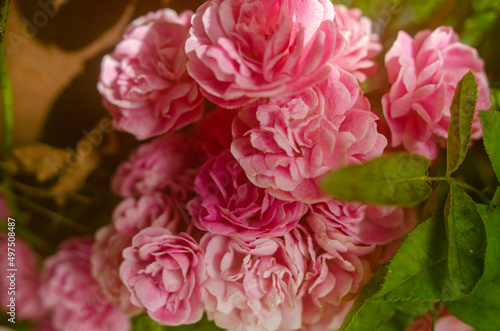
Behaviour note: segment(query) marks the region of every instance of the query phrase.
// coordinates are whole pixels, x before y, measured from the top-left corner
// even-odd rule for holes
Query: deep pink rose
[[[41,299],[39,295],[40,279],[40,273],[37,266],[37,262],[38,258],[27,243],[18,237],[10,236],[6,233],[0,233],[0,246],[3,266],[0,272],[0,302],[2,311],[10,311],[9,305],[11,297],[15,297],[15,317],[18,319],[35,320],[41,317],[45,312],[41,305]],[[7,294],[12,291],[11,287],[15,288],[15,296]],[[18,269],[14,272],[8,271],[7,269]],[[9,277],[14,273],[14,278]],[[12,316],[6,315],[8,319]]]
[[[335,25],[333,5],[327,0],[299,0],[295,1],[275,0],[211,0],[200,6],[194,16],[189,38],[186,43],[186,52],[189,59],[187,66],[188,72],[200,85],[205,96],[213,102],[225,108],[234,108],[242,106],[263,97],[290,95],[316,84],[327,77],[332,67],[330,62],[343,49],[345,41]]]
[[[196,131],[195,136],[200,140],[204,150],[208,156],[216,156],[222,152],[230,148],[233,139],[231,129],[233,120],[237,113],[238,109],[226,109],[218,107],[213,111],[204,115],[201,120],[196,123]]]
[[[204,262],[203,252],[199,247],[195,240],[185,233],[174,234],[166,228],[158,227],[149,227],[138,233],[133,239],[132,246],[126,249],[123,254],[124,260],[120,268],[120,276],[131,293],[131,300],[135,305],[144,307],[152,318],[162,324],[169,325],[193,324],[199,321],[203,314],[203,307],[202,303],[204,292],[200,285],[204,272]]]
[[[96,280],[92,277],[90,263],[91,249],[93,238],[76,238],[65,241],[59,248],[57,253],[45,260],[42,281],[41,295],[44,306],[52,312],[52,325],[58,330],[85,331],[98,331],[102,330],[117,331],[130,330],[131,324],[127,316],[114,306],[110,302],[104,294]]]
[[[189,30],[192,12],[184,11],[179,15],[171,9],[161,9],[134,20],[124,32],[123,39],[111,54],[103,57],[98,89],[104,98],[104,103],[113,117],[113,124],[115,128],[131,133],[140,140],[163,134],[168,134],[198,120],[203,113],[203,98],[195,81],[187,75],[186,66],[187,57],[183,50]]]
[[[115,209],[113,216],[113,223],[98,230],[95,235],[95,243],[93,244],[91,260],[92,264],[92,273],[101,286],[103,292],[116,306],[129,315],[133,315],[143,310],[130,302],[130,293],[120,278],[119,269],[123,259],[122,254],[124,249],[132,245],[132,238],[141,230],[150,226],[159,226],[168,229],[174,233],[186,229],[188,221],[184,218],[187,213],[175,200],[163,194],[157,193],[156,194],[142,197],[138,199],[128,198],[121,202]]]
[[[385,61],[389,76],[389,81],[392,85],[389,93],[385,94],[382,101],[384,114],[392,133],[392,147],[402,145],[411,153],[418,154],[433,160],[437,157],[437,144],[446,145],[450,116],[450,107],[456,87],[461,78],[470,70],[474,71],[479,87],[479,95],[476,110],[489,110],[491,101],[487,76],[484,71],[484,63],[475,49],[460,42],[458,36],[451,27],[440,27],[433,31],[427,30],[419,32],[413,40],[405,31],[400,31],[397,38],[392,47],[385,56]],[[482,134],[479,116],[477,111],[472,126],[472,139],[478,139]]]
[[[177,200],[184,202],[190,199],[193,194],[194,179],[206,158],[199,141],[180,134],[175,134],[171,136],[160,137],[143,144],[130,156],[129,160],[121,164],[117,170],[112,180],[112,189],[118,194],[124,197],[146,195],[155,192],[163,192],[175,196]]]
[[[372,23],[369,18],[362,16],[362,11],[358,8],[348,8],[343,5],[334,5],[335,13],[335,21],[346,41],[346,47],[333,62],[343,69],[351,73],[360,81],[364,81],[366,77],[376,72],[377,66],[373,59],[379,54],[382,49],[378,34],[372,33]]]
[[[207,233],[201,240],[200,245],[205,252],[205,259],[207,278],[203,284],[207,291],[205,306],[209,319],[214,320],[217,326],[230,330],[295,330],[301,327],[301,313],[302,307],[301,300],[296,297],[304,275],[304,262],[299,254],[295,258],[290,256],[283,240],[276,238],[259,238],[250,242],[245,242],[237,238]]]
[[[327,201],[309,206],[316,213],[322,215],[321,219],[325,221],[326,225],[339,230],[365,244],[377,244],[381,245],[386,244],[406,234],[416,225],[417,219],[412,209],[407,209],[392,207],[386,207],[370,206],[355,202],[343,202],[332,199]]]
[[[0,194],[0,221],[6,220],[4,221],[6,221],[11,214],[10,213],[9,207],[7,203],[7,202],[3,196],[3,195]]]
[[[189,202],[188,208],[193,218],[193,222],[199,228],[214,234],[221,234],[237,236],[244,238],[253,238],[267,236],[279,236],[283,235],[292,229],[306,212],[308,208],[304,203],[297,201],[285,201],[277,199],[268,193],[265,189],[257,187],[249,181],[239,163],[235,160],[229,150],[216,157],[211,159],[201,168],[195,182],[195,191],[199,196]]]
[[[309,203],[327,201],[330,197],[321,191],[316,182],[317,179],[334,169],[351,164],[360,163],[380,155],[386,144],[386,138],[377,133],[376,115],[370,111],[369,101],[364,97],[354,76],[340,69],[335,69],[327,80],[297,95],[289,97],[273,97],[268,100],[262,99],[243,108],[235,119],[233,125],[234,140],[231,146],[231,151],[245,171],[250,181],[257,186],[265,188],[273,195],[284,200],[297,200]]]

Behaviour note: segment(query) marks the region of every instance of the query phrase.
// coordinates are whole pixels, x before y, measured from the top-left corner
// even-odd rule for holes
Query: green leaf
[[[480,115],[482,123],[483,133],[483,137],[485,148],[488,154],[494,170],[498,180],[500,181],[500,112],[494,111],[480,111]]]
[[[472,123],[475,111],[478,94],[478,86],[473,72],[469,71],[460,81],[457,86],[450,109],[451,115],[448,134],[447,151],[447,176],[456,171],[466,156],[469,142],[471,137]]]
[[[486,232],[484,224],[474,201],[456,184],[452,182],[450,188],[450,193],[445,210],[445,217],[447,221],[448,239],[448,266],[451,279],[456,288],[465,294],[469,294],[482,276],[484,271],[484,263],[486,248]]]
[[[426,180],[428,179],[425,175],[430,162],[429,160],[420,156],[402,153],[388,155],[372,160],[361,165],[350,166],[336,171],[328,175],[323,179],[322,184],[325,191],[339,199],[352,200],[381,205],[408,206],[415,206],[426,200],[432,191]]]
[[[447,259],[448,251],[446,235],[443,218],[438,216],[433,216],[418,226],[406,237],[389,264],[386,278],[381,290],[373,297],[374,301],[380,302],[385,301],[416,300],[430,302],[455,300],[464,296],[455,289],[448,277]]]
[[[166,331],[167,327],[159,324],[148,316],[146,313],[133,317],[132,322],[132,330],[130,331],[141,331],[145,330],[152,331]]]
[[[489,282],[475,289],[471,296],[467,297],[455,302],[451,302],[447,304],[447,307],[450,312],[458,318],[478,330],[485,331],[496,331],[500,330],[500,320],[499,316],[500,308],[500,275],[498,275]]]
[[[360,292],[342,324],[339,331],[370,331],[375,330],[387,323],[396,312],[396,308],[394,304],[389,302],[383,303],[374,302],[369,299],[380,289],[380,287],[383,281],[384,275],[387,270],[384,266],[379,268]]]
[[[500,208],[493,209],[484,205],[478,204],[477,208],[484,222],[486,231],[486,239],[487,243],[485,259],[485,267],[482,279],[481,278],[480,283],[486,283],[495,277],[500,273]]]

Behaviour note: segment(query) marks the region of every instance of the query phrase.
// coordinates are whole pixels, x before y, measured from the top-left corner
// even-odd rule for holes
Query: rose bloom
[[[204,274],[203,252],[199,247],[195,240],[186,233],[174,234],[166,228],[158,227],[150,227],[141,231],[133,238],[132,245],[123,252],[124,260],[120,268],[120,276],[131,293],[131,300],[134,304],[145,308],[150,317],[162,324],[169,325],[193,324],[199,321],[203,314],[203,307],[202,303],[204,292],[200,285]]]
[[[459,37],[451,27],[440,27],[433,31],[427,30],[419,32],[413,40],[404,30],[399,32],[398,37],[384,58],[389,76],[389,81],[392,85],[389,93],[384,95],[382,101],[384,114],[392,133],[392,147],[402,146],[411,153],[418,154],[433,160],[437,158],[437,147],[438,143],[445,147],[447,141],[450,118],[450,108],[456,87],[462,77],[470,70],[474,71],[479,88],[479,96],[476,107],[477,110],[489,110],[491,101],[487,76],[484,71],[484,63],[474,48],[459,42]],[[472,124],[472,139],[478,139],[482,136],[481,124],[477,111]]]
[[[322,192],[316,182],[320,177],[337,168],[351,164],[357,164],[381,155],[386,143],[386,138],[377,132],[376,115],[371,112],[368,100],[364,97],[355,77],[340,69],[335,69],[327,80],[297,95],[289,97],[273,97],[268,100],[262,99],[243,108],[235,119],[233,125],[233,134],[234,140],[231,146],[231,151],[246,173],[250,181],[257,186],[265,188],[273,195],[284,200],[297,200],[309,203],[314,203],[331,199],[328,195]]]
[[[249,242],[244,241],[236,237],[230,237],[208,233],[201,239],[200,246],[205,252],[205,260],[207,277],[203,284],[207,292],[207,297],[204,303],[208,318],[214,321],[216,325],[222,328],[235,331],[256,330],[295,330],[301,327],[301,313],[302,307],[301,300],[296,296],[304,276],[304,262],[300,253],[293,257],[289,253],[284,241],[277,238],[259,238]]]
[[[52,314],[52,326],[58,330],[93,331],[107,330],[112,331],[123,331],[131,329],[131,323],[127,316],[112,304],[102,292],[98,283],[91,275],[90,257],[93,239],[88,237],[70,239],[61,244],[57,253],[45,260],[42,276],[41,296],[44,307],[50,310]]]
[[[196,83],[186,72],[187,57],[183,50],[190,26],[192,12],[184,11],[179,15],[171,9],[161,9],[134,20],[124,32],[123,39],[110,55],[106,55],[102,60],[100,78],[97,86],[104,99],[104,103],[113,117],[113,124],[115,128],[131,133],[140,140],[163,134],[168,134],[198,120],[203,113],[203,98]]]
[[[228,150],[217,157],[210,159],[201,169],[195,181],[195,191],[199,196],[188,202],[188,209],[192,215],[194,224],[199,228],[214,234],[221,234],[237,236],[244,238],[253,238],[267,236],[280,236],[290,231],[307,211],[307,206],[300,201],[285,201],[277,199],[268,193],[265,189],[257,187],[250,182],[239,164]]]
[[[372,33],[372,23],[369,18],[362,16],[362,11],[358,8],[348,8],[343,5],[334,5],[335,13],[335,21],[346,41],[345,49],[332,61],[343,69],[353,74],[361,82],[365,80],[367,76],[371,75],[377,71],[377,65],[373,59],[381,52],[382,48],[378,34]]]
[[[195,137],[199,139],[205,152],[209,156],[216,156],[229,148],[233,139],[231,129],[233,120],[237,113],[238,109],[226,109],[218,107],[213,111],[205,114],[195,125]]]
[[[206,2],[199,7],[193,18],[192,25],[185,49],[188,57],[187,68],[190,75],[199,83],[203,93],[209,100],[225,108],[234,108],[242,106],[263,97],[293,94],[319,82],[327,77],[332,68],[331,61],[343,48],[345,41],[335,25],[333,4],[327,0],[300,0],[296,1],[274,0],[214,0]]]
[[[373,244],[383,245],[388,243],[407,234],[416,225],[417,221],[416,215],[412,209],[406,208],[371,206],[355,202],[343,202],[332,199],[316,204],[310,205],[311,210],[316,214],[321,215],[321,218],[328,227],[335,228],[363,243],[368,245]]]
[[[3,264],[3,268],[0,272],[0,301],[2,307],[2,311],[11,309],[6,306],[11,303],[10,298],[15,296],[15,313],[17,319],[28,320],[37,320],[43,315],[44,311],[41,307],[41,299],[39,295],[40,279],[40,273],[37,266],[38,258],[28,244],[18,237],[10,237],[5,233],[0,233],[0,246]],[[15,284],[15,295],[9,295],[11,285],[12,280]],[[8,278],[12,273],[6,269],[18,269],[15,273],[15,278]],[[8,238],[15,238],[15,241],[9,241]],[[9,251],[15,256],[8,256]],[[12,261],[14,265],[9,265]]]
[[[146,195],[136,199],[131,197],[124,200],[115,208],[112,218],[114,223],[103,227],[96,232],[91,257],[92,273],[102,288],[104,294],[118,307],[128,315],[133,315],[143,310],[130,302],[129,292],[121,280],[119,274],[119,269],[123,259],[122,254],[124,249],[131,246],[133,237],[141,230],[150,226],[160,226],[168,229],[174,233],[187,228],[187,221],[183,218],[187,212],[174,200],[163,194],[158,193],[151,195]]]
[[[194,180],[206,157],[198,140],[179,134],[168,136],[160,137],[143,144],[130,156],[129,160],[119,166],[112,180],[112,190],[123,197],[147,195],[156,192],[161,192],[175,196],[177,200],[184,202],[190,199],[193,193]]]

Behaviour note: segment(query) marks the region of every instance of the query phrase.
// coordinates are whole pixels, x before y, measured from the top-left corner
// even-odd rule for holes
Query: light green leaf
[[[459,319],[477,329],[483,331],[496,331],[500,330],[500,320],[499,316],[500,308],[500,275],[498,275],[489,282],[480,286],[474,290],[471,296],[462,299],[458,301],[448,303],[447,306],[448,310]]]
[[[483,133],[483,137],[485,148],[488,154],[494,170],[498,180],[500,181],[500,112],[496,111],[480,111],[480,115],[482,123]]]
[[[431,189],[427,182],[426,172],[430,162],[429,160],[420,156],[402,153],[388,155],[372,160],[361,165],[350,166],[336,171],[328,175],[323,179],[322,184],[325,191],[338,199],[352,200],[381,205],[408,206],[416,206],[425,200],[431,194]]]
[[[469,294],[482,276],[484,271],[484,263],[486,248],[486,230],[482,219],[477,209],[476,204],[458,185],[452,182],[450,186],[450,194],[445,209],[445,217],[447,221],[448,239],[448,266],[451,279],[456,288],[465,294]]]
[[[455,289],[448,277],[447,258],[448,252],[446,235],[443,218],[434,216],[421,224],[408,235],[403,242],[389,264],[386,279],[381,289],[372,299],[377,302],[388,301],[413,300],[432,302],[441,300],[446,301],[459,299],[463,295]]]
[[[448,133],[447,152],[447,176],[456,171],[466,156],[471,136],[472,122],[474,116],[478,94],[478,86],[473,72],[469,71],[460,81],[457,86],[450,109],[451,115]]]
[[[145,330],[154,331],[166,331],[167,327],[159,324],[155,321],[151,319],[146,313],[136,316],[132,319],[132,330],[130,331],[141,331]]]

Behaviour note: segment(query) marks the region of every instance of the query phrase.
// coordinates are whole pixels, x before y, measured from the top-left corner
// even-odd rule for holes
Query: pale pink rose
[[[122,254],[124,249],[132,245],[132,238],[141,230],[150,226],[161,226],[175,233],[187,228],[187,221],[184,217],[188,214],[176,201],[165,195],[156,192],[156,194],[139,198],[127,198],[116,207],[113,216],[113,223],[103,227],[96,232],[93,246],[91,259],[92,273],[100,285],[105,295],[121,310],[129,315],[133,315],[141,311],[141,308],[131,303],[130,298],[130,293],[120,278],[119,269],[123,259]]]
[[[143,144],[130,156],[129,160],[121,164],[117,170],[112,180],[112,189],[118,194],[124,197],[146,195],[155,192],[162,192],[175,196],[177,200],[184,202],[190,199],[193,193],[194,180],[201,166],[205,162],[206,157],[198,140],[179,134],[168,136],[160,137]]]
[[[303,297],[303,313],[302,317],[303,323],[301,331],[315,331],[336,330],[340,329],[341,326],[354,301],[350,301],[346,303],[342,303],[338,305],[325,304],[320,308],[310,301],[305,300],[309,297]]]
[[[192,12],[184,11],[179,15],[171,9],[161,9],[134,20],[124,32],[123,39],[110,55],[106,55],[102,60],[100,78],[97,86],[104,99],[104,103],[113,117],[113,124],[115,128],[131,133],[140,140],[163,134],[168,134],[198,120],[203,113],[203,98],[195,81],[187,74],[186,67],[187,56],[184,52],[184,46],[189,31]]]
[[[470,70],[474,71],[479,87],[479,95],[476,110],[488,110],[491,105],[491,101],[487,76],[484,71],[484,63],[474,48],[459,42],[459,37],[451,27],[440,27],[433,31],[427,30],[419,32],[413,40],[405,31],[400,31],[397,38],[392,47],[385,56],[385,61],[389,76],[389,81],[392,85],[389,93],[384,95],[382,101],[384,114],[392,133],[392,147],[402,146],[411,153],[418,154],[433,160],[437,157],[437,144],[446,145],[450,116],[450,107],[456,87],[461,78]],[[472,139],[477,139],[481,137],[482,131],[478,112],[476,112],[472,127]]]
[[[192,25],[185,49],[188,57],[187,68],[188,72],[200,85],[202,91],[209,100],[225,108],[233,108],[240,107],[260,98],[293,94],[319,82],[327,77],[332,68],[331,61],[343,49],[345,42],[334,22],[334,8],[329,0],[299,0],[295,1],[277,0],[211,0],[199,7],[193,18]]]
[[[365,244],[373,244],[384,245],[398,238],[407,234],[416,224],[417,220],[414,211],[410,209],[391,207],[385,207],[371,206],[355,202],[341,202],[331,198],[330,200],[316,204],[311,205],[310,208],[316,213],[322,215],[326,225],[337,229]]]
[[[466,324],[458,319],[449,312],[443,305],[438,312],[435,322],[435,326],[432,330],[432,323],[434,315],[434,311],[431,311],[425,314],[418,317],[410,323],[410,324],[406,329],[406,331],[432,331],[430,330],[439,331],[474,331],[474,328]]]
[[[209,319],[214,320],[216,325],[224,329],[237,331],[264,330],[295,330],[301,328],[301,313],[302,307],[301,300],[296,296],[304,275],[304,263],[301,259],[301,255],[290,256],[283,240],[276,238],[259,238],[250,242],[245,242],[237,238],[207,233],[201,240],[200,246],[205,252],[205,261],[207,278],[203,284],[208,293],[205,302],[205,308]]]
[[[98,331],[102,330],[117,331],[130,330],[131,324],[127,316],[114,306],[110,302],[104,294],[96,280],[92,277],[91,272],[90,258],[93,239],[87,237],[66,240],[59,248],[56,254],[46,259],[44,263],[44,269],[42,275],[42,282],[41,295],[44,306],[51,311],[53,327],[58,330],[85,331]]]
[[[371,274],[369,260],[363,256],[372,252],[373,247],[363,245],[347,235],[327,226],[317,220],[318,217],[313,214],[306,218],[311,227],[299,225],[284,237],[289,251],[296,261],[306,261],[305,265],[304,280],[300,288],[300,296],[303,302],[303,316],[305,324],[314,324],[319,322],[323,317],[325,307],[329,305],[337,307],[353,299],[359,290],[365,283]],[[332,311],[337,310],[339,314],[342,309],[331,308]],[[302,259],[297,258],[302,255]]]
[[[337,168],[351,164],[357,164],[381,155],[386,143],[385,137],[377,133],[376,115],[370,111],[369,101],[364,97],[354,76],[340,69],[335,69],[327,80],[297,95],[289,97],[273,97],[268,100],[262,99],[243,108],[235,119],[233,125],[233,134],[234,140],[231,146],[231,151],[246,173],[250,181],[257,186],[265,188],[273,195],[284,200],[297,200],[309,203],[314,203],[331,199],[328,195],[321,191],[316,182],[320,177]]]
[[[237,113],[238,109],[226,109],[218,107],[213,111],[204,115],[201,120],[196,123],[196,131],[195,136],[200,140],[204,150],[208,156],[215,156],[230,148],[231,143],[233,139],[231,129],[233,120]]]
[[[360,81],[364,81],[366,77],[376,72],[377,66],[374,59],[382,50],[382,46],[378,35],[372,32],[372,23],[369,18],[362,16],[362,11],[358,8],[348,8],[343,5],[334,5],[335,13],[335,21],[346,41],[346,47],[333,62],[345,70],[351,73]]]
[[[204,259],[203,252],[199,247],[195,240],[186,233],[174,234],[166,228],[158,227],[149,227],[138,233],[133,239],[132,246],[126,249],[123,254],[124,260],[120,268],[120,276],[131,293],[131,300],[134,304],[145,308],[150,317],[162,324],[169,325],[193,324],[199,321],[203,314],[203,307],[202,302],[204,295],[203,289],[200,285],[204,274]]]
[[[193,218],[194,224],[199,228],[214,234],[220,234],[238,236],[244,238],[252,238],[283,235],[293,228],[308,209],[307,205],[298,201],[283,201],[272,196],[264,189],[254,185],[249,181],[240,165],[234,158],[228,149],[227,151],[207,161],[200,171],[195,182],[195,191],[199,196],[191,200],[188,204],[188,209]]]
[[[0,302],[2,311],[7,311],[6,318],[15,317],[15,320],[35,320],[41,317],[45,311],[41,307],[41,299],[39,295],[40,279],[40,273],[37,266],[38,262],[38,258],[28,244],[18,237],[10,236],[6,233],[0,233],[0,246],[3,266],[0,272]],[[9,305],[11,297],[15,298],[15,307],[14,316],[9,315],[10,309]],[[16,271],[10,271],[6,269],[16,269]]]

